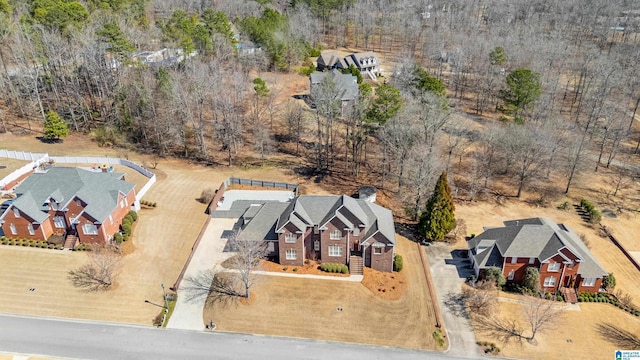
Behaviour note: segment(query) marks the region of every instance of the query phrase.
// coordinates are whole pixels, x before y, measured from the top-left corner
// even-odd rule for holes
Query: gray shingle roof
[[[275,231],[276,221],[279,215],[288,207],[288,203],[269,201],[258,207],[254,206],[248,210],[257,209],[256,213],[244,228],[239,232],[238,237],[239,240],[277,240],[278,237]]]
[[[575,232],[563,224],[558,224],[545,218],[532,218],[507,221],[503,222],[506,227],[490,228],[474,238],[469,240],[468,244],[475,261],[481,269],[491,266],[502,266],[503,257],[531,257],[536,258],[540,261],[544,261],[558,253],[561,248],[566,247],[578,256],[581,260],[578,273],[584,277],[599,277],[607,274]],[[483,247],[487,247],[484,251],[480,251]]]
[[[342,101],[354,100],[358,97],[359,89],[356,77],[350,74],[343,74],[336,69],[332,70],[327,72],[315,72],[310,75],[312,87],[321,83],[324,78],[328,77],[332,80],[339,92]]]
[[[338,217],[342,222],[353,227],[360,224],[354,224],[349,218],[349,213],[364,225],[364,232],[363,243],[378,233],[385,237],[391,244],[396,244],[395,227],[391,211],[381,206],[362,200],[357,200],[345,195],[318,196],[314,195],[303,195],[296,198],[291,203],[278,217],[276,231],[281,230],[288,223],[292,223],[303,232],[308,227],[316,225],[322,227],[334,217]]]
[[[341,67],[346,67],[341,57],[338,51],[329,51],[331,52],[327,52],[323,53],[318,57],[317,62],[319,66],[329,67],[333,67],[337,65]]]
[[[15,192],[18,196],[13,205],[30,217],[39,222],[44,221],[49,215],[42,210],[42,205],[51,198],[60,203],[61,208],[65,208],[76,196],[87,204],[84,211],[98,222],[103,222],[112,212],[117,207],[118,193],[128,194],[136,185],[120,180],[122,174],[94,172],[78,168],[64,167],[53,167],[45,173],[36,173],[31,175],[16,188]]]

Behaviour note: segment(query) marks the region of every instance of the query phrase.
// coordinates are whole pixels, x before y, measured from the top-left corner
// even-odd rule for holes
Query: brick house
[[[530,218],[503,222],[505,227],[485,228],[484,232],[468,241],[469,253],[476,275],[481,277],[483,272],[490,267],[497,267],[501,269],[508,282],[521,283],[524,279],[527,267],[536,267],[540,273],[540,285],[543,290],[553,292],[557,290],[574,289],[580,292],[587,292],[596,293],[600,289],[603,278],[607,273],[597,261],[577,234],[566,225],[558,224],[545,218]]]
[[[135,200],[134,184],[124,181],[124,174],[111,172],[94,172],[78,168],[64,167],[53,167],[42,173],[38,172],[31,175],[14,190],[17,197],[0,217],[0,221],[5,236],[38,240],[49,240],[53,235],[66,240],[65,247],[73,247],[77,241],[89,243],[106,243],[111,241],[114,233],[118,232],[123,218],[131,210]]]
[[[357,264],[363,265],[379,271],[392,272],[395,252],[395,229],[391,211],[367,200],[351,198],[345,195],[331,196],[301,195],[288,202],[266,202],[249,206],[241,217],[238,238],[242,240],[264,239],[267,243],[268,254],[282,265],[302,266],[307,259],[348,265]]]

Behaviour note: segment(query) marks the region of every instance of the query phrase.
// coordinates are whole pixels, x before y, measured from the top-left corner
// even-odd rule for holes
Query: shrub
[[[131,217],[131,218],[133,222],[137,221],[138,217],[138,213],[136,211],[132,210],[130,210],[127,215],[127,216]]]
[[[563,297],[561,295],[557,295],[556,298],[557,301],[561,302],[563,301]]]
[[[500,289],[506,284],[506,280],[502,271],[500,268],[493,266],[488,268],[487,268],[485,272],[485,278],[487,281],[494,282],[497,288]]]
[[[157,204],[154,202],[150,204],[152,205],[151,206],[155,208]]]
[[[346,265],[342,265],[341,272],[343,274],[347,274],[348,272],[348,267]]]
[[[133,218],[131,216],[127,215],[123,218],[123,221],[122,219],[123,224],[126,223],[130,224],[129,225],[133,224]]]
[[[55,247],[55,245],[53,244],[49,244],[48,247],[48,249],[54,249]]]
[[[285,267],[284,266],[282,270],[284,271],[287,271],[288,269],[288,267],[286,266]]]
[[[127,237],[131,235],[131,230],[132,232],[131,225],[131,224],[123,222],[122,226],[121,227],[123,232]]]
[[[115,240],[117,244],[121,244],[123,242],[123,238],[122,234],[118,233],[115,233],[114,236],[114,240]]]
[[[296,268],[295,266],[292,270],[293,272],[297,272],[298,270],[297,266]]]
[[[215,190],[211,188],[206,188],[204,189],[203,189],[199,198],[198,201],[204,204],[206,204],[210,203],[213,199],[215,195]]]
[[[21,245],[24,246],[28,246],[29,244],[29,243],[25,241],[24,243],[23,241]]]
[[[403,269],[403,259],[401,255],[396,254],[394,257],[393,270],[399,272]]]

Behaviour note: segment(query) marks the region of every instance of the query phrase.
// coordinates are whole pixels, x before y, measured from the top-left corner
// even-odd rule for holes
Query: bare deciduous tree
[[[74,270],[69,271],[68,278],[74,286],[89,291],[104,291],[113,286],[120,270],[120,262],[122,258],[122,251],[117,247],[110,244],[105,246],[94,246],[88,254],[89,262]]]
[[[546,330],[553,324],[557,324],[558,320],[562,317],[562,309],[557,306],[554,302],[538,298],[530,297],[524,306],[524,314],[531,331],[531,335],[525,339],[531,342],[534,341],[537,333]]]
[[[250,290],[255,282],[255,276],[254,271],[257,267],[260,261],[266,254],[266,244],[264,240],[249,240],[239,238],[237,233],[233,232],[228,239],[228,245],[230,249],[236,253],[230,260],[232,269],[218,272],[212,269],[201,272],[193,276],[184,277],[184,283],[181,287],[187,294],[189,300],[192,301],[205,298],[208,304],[212,304],[215,302],[226,302],[239,297],[250,298]]]

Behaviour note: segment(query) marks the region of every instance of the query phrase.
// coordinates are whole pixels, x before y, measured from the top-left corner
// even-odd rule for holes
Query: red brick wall
[[[599,290],[602,284],[602,278],[600,278],[596,279],[595,285],[590,287],[584,286],[582,284],[583,280],[579,275],[578,278],[576,282],[578,292],[582,292],[597,293]]]
[[[382,254],[375,254],[374,247],[370,245],[367,249],[368,253],[366,256],[370,259],[369,263],[371,268],[378,271],[385,272],[393,272],[393,258],[394,254],[393,247],[389,246],[382,247]]]
[[[320,232],[321,250],[321,261],[329,263],[334,263],[347,264],[347,255],[348,251],[347,244],[347,231],[343,230],[345,225],[340,222],[336,218],[326,225],[327,229]],[[342,256],[329,256],[329,246],[340,246],[342,249]],[[330,237],[331,232],[336,230],[340,230],[342,233],[342,237],[338,240],[331,240]]]
[[[81,243],[91,243],[104,244],[106,241],[103,231],[102,226],[98,224],[97,229],[98,235],[89,235],[84,233],[83,224],[94,224],[94,219],[90,217],[86,214],[82,214],[78,220],[80,222],[76,226],[78,237]]]
[[[111,215],[112,220],[113,218],[113,224],[108,217],[102,225],[105,229],[106,235],[109,237],[115,233],[119,231],[122,220],[128,213],[132,208],[135,201],[135,194],[133,190],[125,196],[119,193],[118,199],[118,203]],[[125,206],[121,208],[120,205],[120,201],[125,198],[126,198]]]
[[[532,266],[538,268],[540,263],[536,260],[534,260],[534,264],[529,264],[529,257],[523,258],[524,257],[516,258],[516,264],[511,264],[512,258],[508,256],[505,260],[505,264],[503,270],[504,277],[509,281],[512,281],[518,283],[522,283],[526,274],[526,268]],[[508,280],[509,274],[513,269],[514,273],[514,277],[513,280]]]
[[[301,235],[296,233],[297,229],[293,224],[287,224],[284,229],[284,233],[278,235],[279,241],[278,252],[279,250],[279,263],[285,265],[298,266],[302,266],[304,263],[304,239]],[[286,251],[292,249],[297,251],[297,258],[294,260],[286,260]],[[285,242],[285,234],[295,234],[298,238],[295,243],[289,243]]]
[[[47,221],[43,224],[33,224],[33,220],[27,217],[21,212],[20,217],[16,218],[12,209],[7,212],[2,228],[6,237],[11,238],[24,238],[38,240],[47,240],[53,233],[51,225]],[[33,226],[34,231],[34,235],[30,235],[28,228],[29,223]],[[11,224],[14,224],[16,229],[17,234],[15,236],[11,231]]]
[[[549,259],[549,263],[543,263],[540,268],[540,283],[541,289],[548,291],[555,291],[560,285],[563,279],[561,278],[563,273],[563,268],[567,265],[563,263],[564,259],[559,254]],[[546,277],[555,277],[556,279],[555,285],[551,287],[545,287],[544,284]],[[560,267],[558,271],[550,271],[548,270],[550,263],[560,263]]]

